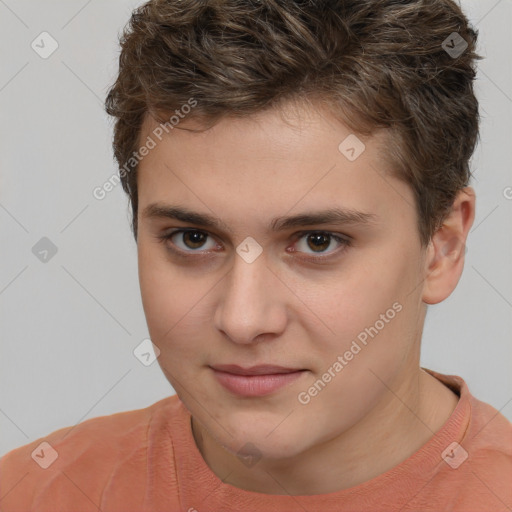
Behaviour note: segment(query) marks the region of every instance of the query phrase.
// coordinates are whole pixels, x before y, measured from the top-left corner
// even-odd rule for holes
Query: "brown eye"
[[[307,243],[309,248],[316,252],[321,252],[328,248],[331,242],[331,238],[328,234],[324,233],[314,233],[307,236]]]
[[[169,249],[173,249],[173,247],[182,253],[187,253],[191,254],[195,252],[200,253],[206,252],[217,247],[215,240],[207,233],[202,231],[190,229],[191,230],[177,230],[173,232],[159,236],[160,240],[165,242]]]
[[[320,257],[325,258],[338,253],[345,248],[351,245],[351,239],[333,233],[320,231],[301,232],[293,252],[300,252],[312,256],[316,254]]]
[[[182,239],[185,244],[188,248],[194,249],[201,248],[207,238],[207,234],[197,231],[187,231],[182,234]]]

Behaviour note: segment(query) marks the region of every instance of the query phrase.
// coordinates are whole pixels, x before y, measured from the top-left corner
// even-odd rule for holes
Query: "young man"
[[[114,147],[123,186],[131,201],[144,312],[160,366],[177,394],[144,409],[95,418],[56,432],[7,454],[1,461],[0,510],[205,511],[494,511],[512,509],[512,426],[497,410],[473,397],[463,379],[420,368],[420,344],[427,306],[445,300],[456,286],[463,269],[466,239],[474,219],[475,196],[469,182],[469,160],[478,136],[478,105],[473,92],[476,34],[452,0],[336,0],[330,1],[236,0],[152,0],[135,11],[123,37],[119,75],[107,98],[107,111],[116,118]]]

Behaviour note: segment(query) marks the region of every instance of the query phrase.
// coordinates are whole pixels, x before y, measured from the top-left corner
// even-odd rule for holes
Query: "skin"
[[[161,352],[158,361],[167,378],[191,414],[193,434],[200,453],[213,472],[226,483],[247,490],[270,494],[311,495],[338,491],[369,480],[399,464],[426,443],[447,420],[457,404],[458,396],[419,367],[419,349],[427,305],[441,302],[453,292],[463,270],[465,241],[474,218],[475,194],[469,186],[457,195],[452,211],[426,248],[420,242],[413,192],[408,185],[390,175],[381,153],[387,135],[384,131],[363,139],[367,148],[353,163],[337,149],[351,130],[317,107],[291,105],[243,118],[226,118],[202,134],[188,130],[202,126],[192,119],[184,119],[139,163],[138,258],[142,299],[151,339]],[[273,394],[256,398],[236,397],[218,383],[209,365],[236,364],[246,367],[264,363],[306,369],[301,377]],[[374,215],[369,225],[307,225],[277,233],[268,230],[272,218],[323,209],[340,206]],[[349,349],[353,340],[398,301],[403,309],[305,406],[298,401],[298,393],[306,391]],[[145,217],[144,208],[153,203],[176,205],[220,218],[226,227],[215,229],[166,218]],[[350,246],[343,247],[331,238],[319,249],[299,232],[310,230],[352,237]],[[262,255],[249,264],[235,252],[238,245],[249,235],[263,247]],[[180,234],[164,242],[158,237],[178,228],[194,228],[207,235],[199,246]],[[256,447],[262,458],[250,468],[236,454],[249,441]],[[140,140],[144,141],[158,123],[146,117]],[[168,247],[189,251],[182,257],[175,256]],[[327,256],[322,264],[310,260],[313,256]]]

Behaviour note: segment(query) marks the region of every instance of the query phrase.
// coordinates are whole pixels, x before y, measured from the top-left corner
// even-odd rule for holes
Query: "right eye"
[[[182,228],[165,234],[158,237],[162,242],[165,242],[167,247],[171,250],[182,254],[201,253],[214,248],[218,246],[212,239],[209,248],[207,243],[210,236],[209,234],[203,231],[192,229],[183,230]],[[204,249],[206,245],[206,249],[201,251],[197,249]]]

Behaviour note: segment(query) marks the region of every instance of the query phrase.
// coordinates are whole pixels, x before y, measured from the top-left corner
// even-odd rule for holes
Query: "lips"
[[[220,371],[237,375],[265,375],[280,374],[291,373],[303,370],[299,368],[293,368],[285,367],[274,365],[259,365],[247,368],[244,368],[237,365],[229,364],[227,365],[218,365],[212,366],[213,369]]]
[[[292,368],[273,365],[260,365],[246,368],[236,365],[217,365],[211,368],[217,381],[227,390],[232,394],[243,397],[259,397],[271,394],[282,388],[303,376],[307,371],[303,369]]]

